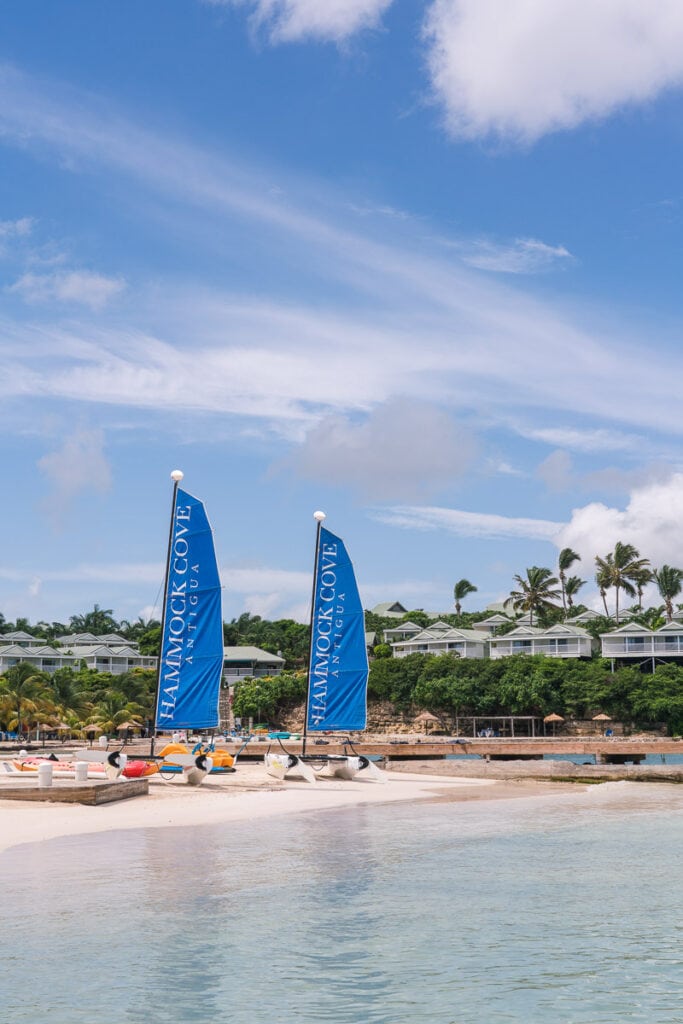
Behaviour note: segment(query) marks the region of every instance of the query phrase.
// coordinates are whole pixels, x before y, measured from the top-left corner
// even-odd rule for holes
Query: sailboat
[[[171,473],[174,486],[166,570],[160,653],[157,678],[155,715],[151,754],[154,754],[154,737],[157,731],[176,732],[181,730],[212,731],[219,726],[219,697],[224,658],[221,589],[212,532],[203,503],[178,486],[184,475],[179,469]],[[190,785],[200,785],[214,766],[212,758],[205,753],[176,753],[168,755],[169,762],[182,768],[184,777]]]
[[[221,589],[212,533],[203,502],[178,487],[184,475],[179,469],[170,473],[174,484],[165,577],[160,654],[158,665],[150,760],[154,760],[155,737],[157,732],[212,731],[219,726],[219,697],[224,658]],[[166,766],[182,773],[189,785],[200,785],[214,768],[214,759],[204,751],[183,753],[177,749],[162,758],[160,770]],[[105,759],[107,753],[88,752],[88,760]],[[227,770],[223,759],[221,770]]]
[[[361,771],[377,781],[384,781],[384,775],[369,758],[356,753],[339,755],[307,754],[308,733],[338,731],[360,731],[366,728],[368,664],[363,610],[352,564],[342,539],[321,525],[326,517],[324,512],[317,511],[313,514],[317,524],[311,610],[309,668],[302,752],[300,757],[285,750],[265,752],[265,764],[268,774],[279,779],[295,774],[314,783],[317,777],[331,776],[351,780]]]

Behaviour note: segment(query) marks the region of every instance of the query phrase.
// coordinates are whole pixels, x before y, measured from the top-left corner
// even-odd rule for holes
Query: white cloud
[[[0,239],[14,238],[19,237],[25,237],[31,233],[35,222],[33,218],[29,217],[25,217],[20,219],[12,221],[0,221]]]
[[[559,548],[567,546],[577,551],[588,565],[593,567],[596,554],[603,556],[614,548],[617,541],[633,544],[639,551],[642,557],[649,558],[654,566],[669,564],[683,566],[683,543],[681,537],[681,523],[683,519],[683,473],[675,473],[665,481],[650,482],[633,490],[627,505],[622,509],[595,502],[574,510],[569,523],[563,526],[555,540]]]
[[[379,522],[405,529],[424,530],[443,530],[463,537],[493,539],[520,538],[553,541],[566,524],[544,520],[507,517],[494,514],[476,513],[440,507],[402,506],[393,508],[376,510],[370,515]]]
[[[214,153],[154,135],[70,97],[6,68],[0,68],[0,131],[26,148],[36,142],[88,170],[101,168],[125,174],[156,197],[191,217],[195,228],[203,216],[216,234],[245,225],[262,252],[285,254],[301,282],[302,304],[297,306],[173,285],[130,296],[128,327],[76,327],[3,325],[2,369],[6,395],[49,397],[159,410],[174,407],[199,413],[233,413],[302,440],[308,427],[331,414],[363,413],[400,396],[462,411],[483,410],[489,421],[538,410],[551,411],[553,423],[566,411],[583,421],[592,416],[677,435],[683,428],[677,413],[683,358],[676,349],[653,359],[652,328],[639,337],[634,325],[561,308],[500,280],[467,268],[405,224],[386,217],[380,242],[373,224],[367,232],[349,228],[348,204],[288,181],[287,200],[269,194],[258,174]],[[321,278],[335,299],[319,299]],[[619,394],[619,402],[605,402],[605,394]]]
[[[425,19],[425,35],[430,48],[428,61],[434,92],[445,110],[447,126],[454,135],[469,138],[495,136],[530,142],[549,132],[577,127],[581,123],[603,117],[628,104],[641,104],[683,81],[683,7],[678,0],[659,0],[655,3],[629,0],[434,0]]]
[[[634,434],[603,428],[545,427],[532,427],[516,424],[512,427],[521,436],[551,445],[576,451],[591,453],[614,451],[634,452],[644,447],[644,439]]]
[[[476,452],[476,443],[470,431],[457,424],[449,414],[425,402],[396,398],[378,407],[360,422],[338,415],[327,417],[309,431],[302,445],[286,459],[281,468],[292,468],[302,477],[338,486],[350,485],[372,500],[390,500],[415,498],[450,485],[470,464]]]
[[[495,272],[517,274],[531,274],[548,270],[561,263],[565,264],[574,260],[572,255],[563,245],[553,246],[532,238],[523,238],[506,245],[483,240],[466,247],[461,257],[463,262],[475,268]]]
[[[111,474],[110,467],[103,450],[104,440],[102,431],[82,428],[65,438],[61,448],[42,457],[37,463],[40,470],[46,475],[52,486],[52,491],[49,498],[44,505],[55,525],[60,526],[68,507],[77,495],[90,491],[105,493],[111,487]]]
[[[8,257],[12,255],[14,250],[23,250],[27,247],[23,243],[26,238],[31,234],[35,223],[34,219],[30,217],[26,217],[15,220],[10,220],[0,221],[0,256],[4,257]]]
[[[26,273],[8,289],[19,294],[29,303],[42,303],[53,301],[75,303],[87,306],[93,310],[100,310],[108,303],[110,299],[125,287],[125,282],[119,278],[112,278],[88,271],[62,271],[49,274]]]
[[[393,0],[207,0],[215,5],[246,7],[252,11],[251,22],[256,29],[265,28],[273,43],[298,41],[312,38],[327,41],[340,42],[361,30],[378,27],[382,15],[392,4]]]

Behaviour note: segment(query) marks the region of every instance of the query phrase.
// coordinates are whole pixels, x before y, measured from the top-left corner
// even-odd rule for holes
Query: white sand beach
[[[349,806],[431,799],[450,800],[496,799],[547,794],[553,783],[511,782],[405,773],[386,773],[386,782],[325,780],[314,785],[293,780],[280,783],[267,777],[262,765],[242,765],[234,775],[207,779],[200,788],[190,787],[180,780],[167,783],[152,777],[149,795],[97,806],[3,800],[0,786],[0,851],[19,845],[65,836],[128,829],[193,826],[329,810]]]

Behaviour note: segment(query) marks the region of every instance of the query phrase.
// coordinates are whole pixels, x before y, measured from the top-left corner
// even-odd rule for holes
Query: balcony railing
[[[577,638],[560,642],[553,639],[544,639],[532,640],[523,643],[511,641],[507,643],[491,643],[490,648],[491,658],[496,658],[521,654],[542,654],[552,657],[590,657],[591,651],[591,640]]]
[[[630,638],[608,639],[602,639],[602,656],[607,657],[669,657],[683,656],[683,636],[665,637],[652,636],[652,637],[637,638],[637,642]]]

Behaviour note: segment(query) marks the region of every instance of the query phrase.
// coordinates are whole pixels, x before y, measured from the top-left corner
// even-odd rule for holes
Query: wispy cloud
[[[12,238],[23,238],[30,234],[34,224],[34,219],[30,217],[25,217],[12,221],[0,221],[0,240]]]
[[[470,266],[487,271],[512,274],[532,274],[550,270],[555,267],[573,262],[574,256],[562,245],[553,246],[532,238],[523,238],[506,245],[483,240],[463,245],[461,259]]]
[[[565,524],[546,520],[506,517],[494,514],[476,513],[447,508],[414,506],[400,506],[392,508],[374,510],[371,514],[372,518],[387,525],[414,530],[440,530],[464,537],[494,539],[523,538],[553,542]]]
[[[163,410],[173,401],[182,409],[255,418],[302,441],[309,426],[332,415],[364,414],[401,397],[467,413],[485,408],[488,419],[509,422],[513,412],[556,422],[561,411],[679,434],[683,428],[677,415],[683,357],[669,352],[665,361],[652,358],[651,332],[641,340],[632,326],[599,318],[591,330],[588,312],[562,309],[522,288],[466,267],[407,223],[384,217],[385,230],[349,228],[347,201],[289,180],[285,195],[273,195],[264,176],[218,154],[148,132],[85,97],[75,97],[6,68],[1,74],[0,125],[6,139],[72,159],[83,173],[116,172],[137,183],[140,204],[149,191],[176,211],[205,214],[207,224],[249,225],[249,238],[259,237],[258,258],[285,250],[300,283],[289,303],[222,293],[177,282],[127,290],[127,321],[108,322],[100,315],[95,324],[6,324],[1,354],[10,393]],[[94,304],[115,292],[120,283],[105,277],[90,293]],[[594,443],[610,441],[604,427],[592,429]],[[604,402],[606,393],[619,393],[619,403]],[[327,299],[321,300],[317,286],[325,279]],[[558,431],[537,423],[532,429]]]
[[[24,300],[30,303],[44,303],[56,300],[60,302],[82,304],[93,310],[101,310],[110,300],[126,286],[122,279],[107,277],[93,272],[73,270],[45,274],[25,273],[8,290],[20,294]]]
[[[512,428],[521,436],[546,444],[579,452],[591,453],[614,452],[638,452],[644,450],[647,443],[643,437],[635,434],[600,427],[594,428],[556,427],[534,427],[517,423]]]
[[[51,494],[44,504],[47,513],[56,526],[60,527],[68,508],[78,495],[89,490],[98,493],[106,492],[111,487],[111,470],[104,452],[104,438],[102,430],[81,428],[65,438],[60,448],[45,455],[38,461],[38,467],[51,483]]]
[[[250,18],[253,29],[263,29],[273,43],[299,41],[309,39],[340,42],[362,30],[378,26],[382,15],[392,4],[394,0],[203,0],[214,6],[229,6],[242,7],[251,12]]]

